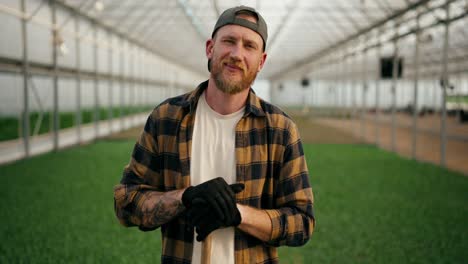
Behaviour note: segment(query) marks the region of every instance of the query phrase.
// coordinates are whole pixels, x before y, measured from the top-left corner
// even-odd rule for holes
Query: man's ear
[[[261,60],[259,64],[259,66],[257,72],[260,72],[264,65],[267,58],[267,55],[264,51],[262,54]]]
[[[214,44],[214,40],[212,39],[210,39],[206,41],[206,55],[208,59],[212,59],[213,49]]]

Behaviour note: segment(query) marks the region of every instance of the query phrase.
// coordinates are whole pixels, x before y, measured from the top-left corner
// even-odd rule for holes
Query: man
[[[241,6],[226,10],[219,18],[213,31],[212,38],[206,42],[206,52],[210,74],[209,80],[199,85],[195,91],[165,101],[153,110],[138,141],[135,145],[130,163],[126,167],[120,184],[114,188],[115,209],[120,222],[126,226],[136,226],[145,231],[162,228],[162,263],[277,263],[278,259],[276,247],[281,245],[300,246],[308,241],[315,225],[313,210],[313,198],[306,163],[297,129],[289,117],[277,108],[257,97],[250,87],[266,61],[267,26],[260,14],[252,8]]]

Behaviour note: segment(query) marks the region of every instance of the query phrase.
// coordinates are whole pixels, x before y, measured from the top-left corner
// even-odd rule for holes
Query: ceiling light
[[[60,55],[64,56],[68,54],[68,48],[65,43],[66,42],[64,42],[60,44],[59,47],[59,51]]]
[[[104,5],[102,1],[99,0],[95,2],[94,8],[99,12],[100,12],[104,9]]]
[[[58,55],[64,56],[64,55],[68,54],[68,47],[67,47],[63,38],[60,31],[58,29],[55,35],[54,34],[53,43],[56,47],[58,51]]]

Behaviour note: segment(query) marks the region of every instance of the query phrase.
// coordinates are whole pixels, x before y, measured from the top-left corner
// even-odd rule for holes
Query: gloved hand
[[[213,209],[209,206],[208,202],[201,198],[195,198],[192,202],[192,204],[188,211],[188,214],[191,220],[192,225],[194,225],[196,229],[197,234],[196,241],[201,241],[205,239],[211,232],[221,227],[236,226],[240,224],[241,220],[241,216],[239,211],[236,206],[224,220],[224,221],[217,217],[217,216]],[[240,193],[244,188],[244,184],[240,183],[235,184],[231,184],[230,187],[234,193]]]
[[[191,220],[191,223],[195,228],[197,234],[196,238],[199,242],[204,240],[211,232],[223,226],[223,222],[218,218],[215,213],[205,201],[200,198],[196,198],[193,202],[192,207],[189,209],[188,214]]]
[[[232,211],[236,210],[235,194],[231,188],[222,177],[217,178],[213,179],[195,186],[188,187],[184,192],[182,196],[182,202],[186,208],[190,208],[195,198],[200,198],[205,201],[213,209],[216,214],[218,219],[225,220],[232,215]]]

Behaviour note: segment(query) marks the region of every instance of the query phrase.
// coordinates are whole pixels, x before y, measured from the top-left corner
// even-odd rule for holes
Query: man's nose
[[[237,44],[232,47],[230,54],[231,58],[235,60],[240,61],[242,57],[242,46],[241,48],[240,44]]]

